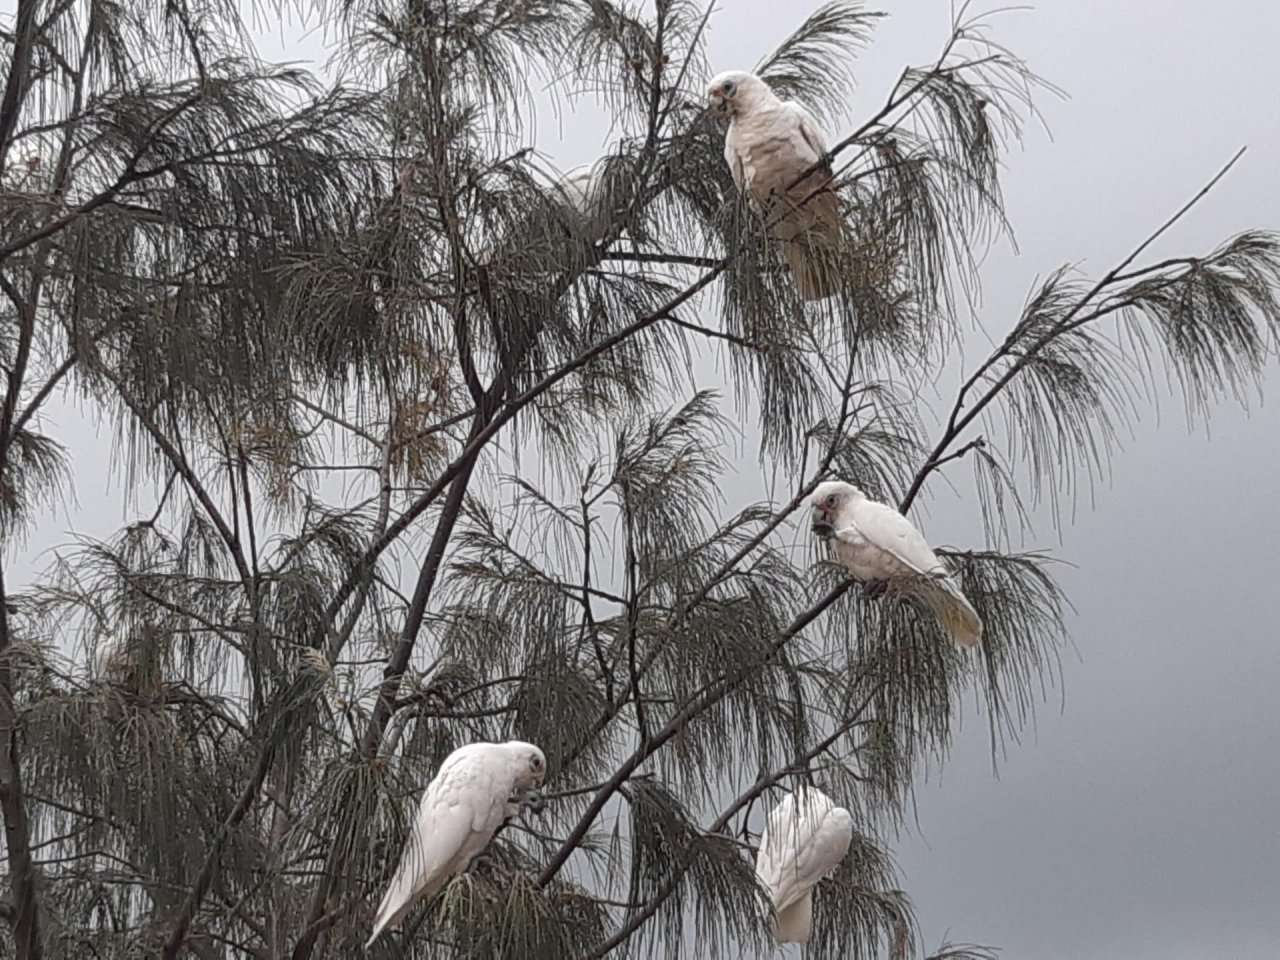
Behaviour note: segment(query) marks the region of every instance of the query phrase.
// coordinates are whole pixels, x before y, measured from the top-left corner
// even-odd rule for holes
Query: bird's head
[[[511,741],[506,744],[516,764],[515,787],[525,789],[540,786],[544,780],[546,772],[546,759],[541,749],[530,743],[519,741]]]
[[[759,77],[744,71],[727,71],[716,75],[708,85],[708,107],[712,112],[722,115],[732,116],[751,106],[761,95],[770,92],[768,87]]]
[[[835,533],[834,519],[846,505],[864,496],[861,490],[850,483],[832,480],[820,483],[810,496],[812,528],[813,532],[822,539],[830,539]]]

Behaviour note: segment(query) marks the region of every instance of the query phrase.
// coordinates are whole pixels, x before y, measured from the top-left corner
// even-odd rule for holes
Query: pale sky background
[[[1263,404],[1250,417],[1226,403],[1215,410],[1209,433],[1187,434],[1178,402],[1165,402],[1162,423],[1149,416],[1115,462],[1113,480],[1065,531],[1057,555],[1078,565],[1060,576],[1079,613],[1069,622],[1076,654],[1066,655],[1063,706],[1045,705],[1036,728],[992,776],[985,724],[970,718],[942,775],[919,790],[919,835],[900,843],[898,857],[930,948],[944,938],[997,945],[1004,957],[1040,960],[1264,958],[1280,957],[1280,637],[1270,600],[1280,548],[1276,471],[1280,464],[1280,371],[1273,364]],[[1205,251],[1242,228],[1280,228],[1280,125],[1278,121],[1280,6],[1244,0],[1218,3],[1055,0],[998,19],[996,36],[1071,98],[1039,100],[1054,140],[1032,128],[1023,152],[1012,152],[1004,178],[1008,213],[1018,235],[1020,257],[998,250],[985,265],[983,323],[992,333],[1006,330],[1036,279],[1063,261],[1078,261],[1094,277],[1104,272],[1194,193],[1240,145],[1250,150],[1226,181],[1149,253],[1152,258]],[[950,15],[945,2],[881,3],[890,14],[863,62],[861,94],[874,104],[904,57],[917,61],[934,49]],[[764,3],[730,3],[753,14],[716,19],[713,51],[753,63],[774,35],[817,3],[783,11]],[[932,512],[933,526],[944,526],[940,503]],[[1041,527],[1039,541],[1052,545],[1052,530]]]
[[[1075,606],[1061,700],[1056,693],[993,777],[985,721],[969,714],[948,766],[919,790],[918,827],[898,845],[898,859],[930,949],[944,940],[992,944],[1017,960],[1274,958],[1280,955],[1280,647],[1272,599],[1280,550],[1280,418],[1280,368],[1273,364],[1263,403],[1250,416],[1225,403],[1215,410],[1209,433],[1187,434],[1179,402],[1166,399],[1162,421],[1150,414],[1115,462],[1113,479],[1058,537],[1046,522],[1032,541],[1076,565],[1059,574]],[[1250,150],[1226,181],[1149,253],[1151,259],[1204,252],[1246,227],[1280,228],[1280,64],[1272,51],[1280,34],[1280,5],[1254,0],[1222,0],[1210,5],[1179,0],[1051,0],[997,19],[995,36],[1071,97],[1038,100],[1054,138],[1031,126],[1024,148],[1010,154],[1003,185],[1021,254],[998,248],[986,260],[981,324],[995,337],[1008,330],[1036,279],[1068,260],[1097,277],[1196,192],[1241,144]],[[104,537],[133,514],[120,511],[120,487],[105,480],[112,440],[60,406],[55,430],[74,450],[80,510],[38,530],[17,559],[15,582],[72,528]],[[889,0],[873,6],[890,13],[859,63],[855,123],[877,107],[903,64],[930,61],[948,32],[952,9],[945,0]],[[819,3],[721,0],[710,39],[713,69],[749,68]],[[598,114],[543,119],[538,143],[564,168],[598,157],[605,140]],[[962,543],[971,526],[963,502],[938,497],[923,521],[935,542]],[[319,36],[294,34],[262,42],[263,56],[304,61],[322,56]]]
[[[930,950],[945,940],[990,944],[1017,960],[1188,960],[1211,957],[1270,960],[1280,956],[1280,644],[1275,614],[1265,608],[1280,555],[1280,436],[1280,368],[1272,365],[1267,401],[1249,415],[1226,403],[1215,410],[1209,433],[1187,434],[1179,402],[1166,398],[1160,422],[1152,412],[1115,462],[1113,480],[1063,533],[1061,546],[1047,522],[1032,542],[1079,566],[1062,568],[1061,579],[1075,607],[1062,687],[993,776],[985,720],[969,714],[948,766],[918,791],[918,825],[896,853]],[[1250,150],[1226,181],[1154,248],[1147,263],[1172,255],[1206,253],[1231,234],[1253,227],[1280,229],[1280,64],[1273,50],[1280,33],[1280,5],[1248,0],[1203,4],[1171,0],[1052,0],[996,18],[993,35],[1069,96],[1037,100],[1052,136],[1032,123],[1024,147],[1011,152],[1002,181],[1021,254],[998,247],[984,264],[981,322],[993,337],[1007,331],[1037,279],[1067,261],[1098,277],[1196,192],[1242,144]],[[852,123],[878,108],[902,65],[930,62],[948,34],[953,6],[944,0],[892,0],[868,6],[890,13],[859,60]],[[821,3],[721,0],[709,40],[712,71],[751,67]],[[596,159],[609,140],[601,114],[582,104],[575,115],[540,116],[536,142],[563,169]],[[941,542],[962,543],[977,532],[937,483],[926,527]],[[985,341],[976,332],[967,354],[979,358]],[[848,130],[827,130],[831,142]]]

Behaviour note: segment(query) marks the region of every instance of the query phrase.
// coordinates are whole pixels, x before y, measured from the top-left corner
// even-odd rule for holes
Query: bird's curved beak
[[[516,791],[513,798],[520,806],[539,816],[545,811],[547,803],[544,791],[537,787]]]
[[[725,115],[728,111],[728,104],[723,95],[716,91],[712,91],[708,94],[707,107],[708,111],[717,115]]]
[[[821,505],[816,505],[812,508],[811,521],[812,532],[824,541],[834,537],[834,529],[831,523],[826,510]]]

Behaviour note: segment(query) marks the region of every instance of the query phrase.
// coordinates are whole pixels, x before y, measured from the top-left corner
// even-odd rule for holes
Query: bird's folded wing
[[[818,124],[811,112],[797,101],[786,101],[782,104],[795,118],[800,133],[805,143],[814,151],[809,163],[817,162],[826,152],[826,146]]]
[[[744,166],[744,158],[737,148],[732,137],[725,137],[724,155],[726,162],[730,169],[734,183],[740,190],[744,188],[745,173]]]
[[[815,887],[825,876],[835,869],[847,853],[852,837],[852,819],[849,813],[840,807],[828,812],[822,820],[813,826],[808,842],[795,852],[793,867],[782,875],[782,886],[777,891],[776,903],[779,910],[785,909]]]
[[[858,506],[855,516],[835,530],[835,538],[854,545],[869,544],[887,553],[921,576],[936,576],[946,572],[935,553],[921,534],[908,519],[890,507],[869,500]]]
[[[781,911],[799,900],[842,860],[851,844],[853,823],[849,812],[836,806],[822,793],[808,795],[808,802],[795,803],[793,794],[784,799],[770,815],[757,860],[757,875],[770,892],[776,910]]]
[[[472,838],[480,807],[487,810],[491,805],[491,798],[477,796],[478,783],[469,778],[445,776],[441,781],[431,783],[424,795],[417,816],[394,875],[378,908],[374,925],[374,937],[384,927],[399,918],[420,893],[433,886],[439,886],[446,878],[442,875]]]

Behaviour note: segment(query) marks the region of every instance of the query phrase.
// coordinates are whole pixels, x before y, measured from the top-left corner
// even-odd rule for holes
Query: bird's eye
[[[532,769],[536,770],[542,768],[542,760],[538,757],[535,756],[531,758],[530,764]]]
[[[731,81],[727,81],[722,85],[722,89],[725,95],[732,95],[735,87],[734,83]]]
[[[826,499],[825,503],[828,508],[836,506],[837,501],[837,497],[834,495],[829,495]]]

